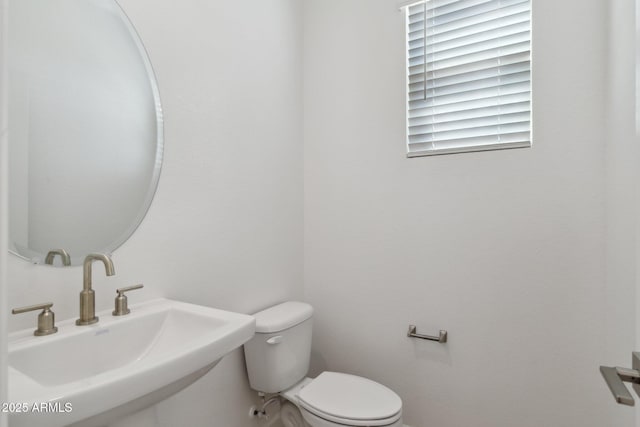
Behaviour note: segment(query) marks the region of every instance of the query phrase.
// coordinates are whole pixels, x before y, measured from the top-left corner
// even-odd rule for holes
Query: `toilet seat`
[[[315,416],[327,421],[348,426],[388,426],[393,424],[401,418],[402,402],[398,395],[388,388],[369,379],[348,374],[332,372],[323,372],[300,390],[297,396],[300,407]]]

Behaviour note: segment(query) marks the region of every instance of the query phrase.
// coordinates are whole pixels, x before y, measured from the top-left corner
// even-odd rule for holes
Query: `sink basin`
[[[100,322],[89,326],[76,326],[74,318],[58,323],[59,332],[50,336],[34,337],[32,328],[9,335],[9,402],[21,405],[22,413],[17,413],[17,407],[10,415],[10,426],[15,427],[51,427],[71,425],[100,426],[108,424],[127,414],[140,410],[168,397],[192,383],[211,369],[224,356],[249,340],[254,335],[255,321],[251,316],[165,299],[158,299],[131,306],[131,314],[119,317],[112,316],[110,311],[99,313]]]

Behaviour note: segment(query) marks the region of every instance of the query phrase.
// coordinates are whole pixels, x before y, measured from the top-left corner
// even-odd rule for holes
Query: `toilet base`
[[[344,424],[340,424],[326,420],[313,414],[308,411],[299,408],[302,415],[307,424],[312,427],[342,427],[343,425]],[[402,418],[390,424],[383,425],[378,427],[403,427]],[[346,427],[353,427],[351,426],[344,425]],[[366,425],[362,425],[362,427],[367,427]]]
[[[298,407],[291,402],[285,401],[281,406],[280,415],[282,423],[286,427],[311,427],[304,419]]]

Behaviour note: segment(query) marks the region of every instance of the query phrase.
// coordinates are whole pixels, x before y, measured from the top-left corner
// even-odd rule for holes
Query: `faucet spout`
[[[48,252],[45,259],[45,264],[53,265],[54,259],[56,255],[59,255],[61,258],[63,266],[71,266],[71,260],[70,256],[66,250],[60,248],[58,249],[54,249]]]
[[[115,271],[112,260],[108,255],[104,254],[93,253],[86,256],[83,265],[83,290],[92,290],[92,262],[96,260],[102,261],[105,267],[106,275],[111,276],[115,275]]]
[[[95,314],[95,293],[92,287],[92,265],[93,261],[101,261],[105,267],[106,276],[112,276],[116,273],[111,258],[107,255],[94,253],[86,256],[83,265],[83,289],[80,293],[80,317],[76,321],[76,325],[88,325],[98,322],[99,318]]]

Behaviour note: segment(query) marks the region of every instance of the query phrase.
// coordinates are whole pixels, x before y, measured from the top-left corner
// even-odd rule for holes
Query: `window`
[[[464,152],[527,147],[531,146],[530,15],[530,0],[428,0],[406,6],[407,38],[407,141],[408,157]]]

